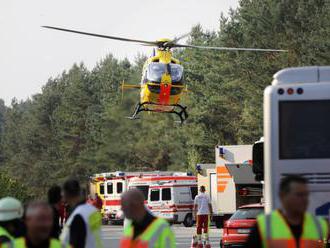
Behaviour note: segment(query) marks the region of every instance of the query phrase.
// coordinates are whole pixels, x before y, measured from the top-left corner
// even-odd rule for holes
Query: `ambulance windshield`
[[[279,104],[279,159],[313,159],[320,158],[318,159],[330,158],[330,100],[315,100],[311,101],[280,101]]]

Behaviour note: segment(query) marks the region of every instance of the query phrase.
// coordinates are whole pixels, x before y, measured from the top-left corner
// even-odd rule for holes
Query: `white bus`
[[[324,67],[305,67],[284,69],[275,74],[272,85],[266,88],[264,94],[264,134],[265,178],[265,191],[266,213],[274,209],[279,207],[278,191],[280,179],[286,175],[293,174],[298,174],[308,179],[310,190],[310,200],[309,211],[320,216],[328,216],[330,205],[330,66]]]

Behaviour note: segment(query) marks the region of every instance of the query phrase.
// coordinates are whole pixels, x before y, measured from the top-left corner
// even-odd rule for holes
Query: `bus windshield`
[[[279,140],[280,147],[279,155],[280,159],[311,159],[320,158],[318,159],[330,158],[330,100],[310,100],[306,101],[279,101],[279,131],[280,129]]]

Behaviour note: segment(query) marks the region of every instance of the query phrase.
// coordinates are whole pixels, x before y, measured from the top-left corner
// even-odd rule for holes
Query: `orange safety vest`
[[[124,229],[124,233],[123,237],[120,242],[120,248],[162,248],[175,247],[175,238],[171,230],[167,221],[160,218],[156,218],[147,228],[144,232],[134,239],[133,238],[134,228],[131,223]]]
[[[258,228],[262,239],[263,248],[297,248],[297,242],[284,218],[280,212],[277,210],[268,215],[261,215],[257,217]],[[303,227],[303,231],[299,241],[299,248],[325,248],[328,234],[328,226],[325,220],[314,216],[306,212],[304,219]]]

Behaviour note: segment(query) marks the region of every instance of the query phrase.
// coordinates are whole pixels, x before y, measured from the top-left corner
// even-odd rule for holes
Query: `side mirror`
[[[253,155],[252,153],[253,161],[252,170],[255,175],[255,180],[258,181],[263,181],[264,179],[264,142],[262,141],[257,141],[253,146]]]

